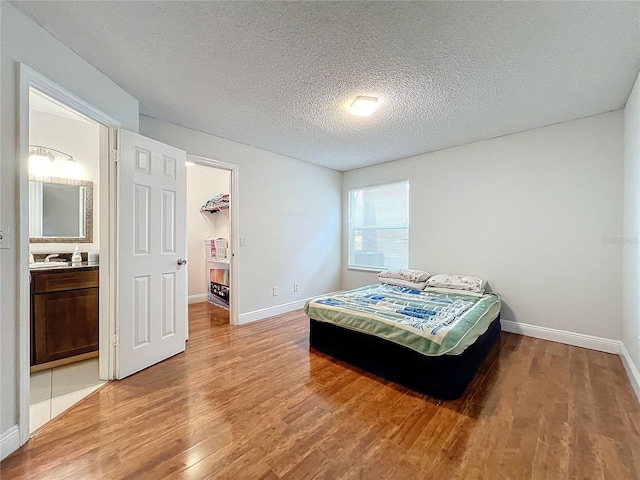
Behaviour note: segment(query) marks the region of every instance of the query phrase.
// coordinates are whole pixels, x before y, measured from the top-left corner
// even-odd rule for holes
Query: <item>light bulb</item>
[[[353,102],[349,110],[349,113],[360,116],[370,116],[379,107],[378,98],[374,97],[364,96],[357,96]]]

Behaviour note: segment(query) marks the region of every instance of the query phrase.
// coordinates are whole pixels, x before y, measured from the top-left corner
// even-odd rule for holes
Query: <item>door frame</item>
[[[195,155],[187,154],[187,160],[201,166],[210,167],[228,171],[230,172],[230,207],[229,211],[230,227],[230,237],[229,242],[231,254],[230,257],[230,290],[229,321],[230,325],[235,326],[240,325],[239,321],[238,302],[239,292],[238,288],[239,280],[238,269],[239,259],[238,260],[239,251],[239,165]],[[187,186],[187,196],[189,195]]]
[[[30,109],[29,100],[30,89],[34,88],[64,106],[101,125],[100,146],[100,219],[107,213],[110,219],[115,217],[116,165],[111,159],[113,149],[117,144],[117,132],[122,123],[100,110],[21,62],[19,70],[19,80],[17,158],[18,185],[17,202],[17,211],[19,218],[17,259],[18,269],[18,406],[20,446],[28,441],[30,434],[29,406],[30,402],[30,303],[29,238],[28,212],[29,206],[28,179],[29,124]],[[100,305],[99,322],[100,377],[109,380],[114,378],[115,368],[115,356],[110,340],[115,332],[115,278],[114,271],[117,234],[114,221],[101,221],[100,240],[101,264],[110,266],[100,269]]]

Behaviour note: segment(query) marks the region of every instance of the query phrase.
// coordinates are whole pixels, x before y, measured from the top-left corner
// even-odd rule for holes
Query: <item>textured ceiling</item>
[[[332,168],[346,170],[622,108],[640,67],[640,3],[634,2],[150,2],[13,1],[15,5],[138,99],[142,114]],[[381,106],[372,117],[354,117],[346,112],[355,95],[380,96]]]

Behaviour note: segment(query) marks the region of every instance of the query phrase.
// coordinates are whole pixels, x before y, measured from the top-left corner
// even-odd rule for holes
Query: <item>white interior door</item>
[[[187,316],[187,289],[186,251],[186,152],[134,133],[121,130],[118,182],[118,296],[116,378],[121,379],[183,351],[185,347]]]

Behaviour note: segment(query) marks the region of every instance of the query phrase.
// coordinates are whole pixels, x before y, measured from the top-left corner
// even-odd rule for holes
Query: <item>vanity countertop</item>
[[[69,262],[65,265],[56,265],[49,267],[44,267],[30,268],[30,271],[32,274],[40,271],[49,272],[55,270],[68,270],[73,269],[94,270],[99,270],[99,265],[94,264],[90,264],[87,262],[82,262],[79,264],[73,264]]]

